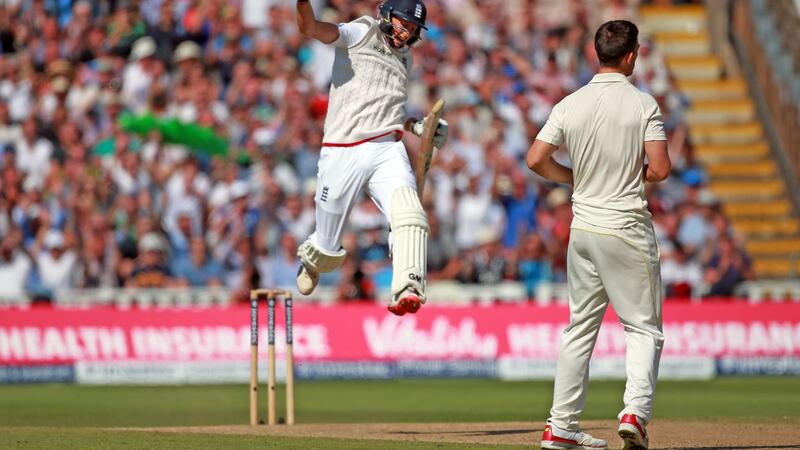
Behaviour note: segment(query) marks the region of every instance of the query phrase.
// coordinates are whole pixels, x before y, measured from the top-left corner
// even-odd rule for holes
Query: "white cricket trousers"
[[[579,419],[585,405],[590,359],[609,299],[624,329],[626,340],[626,367],[627,381],[624,396],[624,408],[619,415],[634,414],[649,422],[652,417],[654,394],[659,362],[664,340],[662,329],[662,294],[659,255],[655,234],[652,225],[649,221],[622,229],[610,229],[593,226],[574,218],[571,227],[567,259],[570,321],[561,338],[561,345],[555,378],[554,395],[550,421],[559,428],[572,431],[578,430]]]
[[[316,206],[316,230],[310,238],[312,242],[327,251],[335,252],[340,250],[342,233],[348,217],[360,192],[363,190],[371,197],[389,222],[391,197],[396,189],[407,186],[416,189],[416,183],[404,144],[390,137],[382,140],[371,141],[352,147],[323,147],[319,158],[317,185],[315,200]]]

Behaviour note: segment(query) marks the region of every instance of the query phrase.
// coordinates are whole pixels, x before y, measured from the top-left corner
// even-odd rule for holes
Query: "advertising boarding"
[[[328,306],[297,305],[294,312],[293,345],[297,379],[432,377],[487,377],[513,380],[553,378],[560,336],[570,317],[566,306],[538,306],[531,304],[455,307],[424,307],[418,314],[395,317],[382,306],[369,303]],[[248,305],[221,308],[193,309],[123,309],[103,308],[81,309],[8,309],[0,311],[0,383],[57,381],[96,384],[134,383],[143,384],[245,382],[249,375],[250,330]],[[659,377],[700,379],[729,374],[800,374],[800,305],[793,303],[754,304],[722,302],[696,304],[667,302],[664,307],[664,347]],[[609,309],[598,337],[590,371],[592,378],[624,378],[625,330]],[[285,333],[282,308],[278,306],[276,322],[278,377],[282,377]],[[266,312],[261,310],[259,339],[262,368],[266,367],[267,341]]]

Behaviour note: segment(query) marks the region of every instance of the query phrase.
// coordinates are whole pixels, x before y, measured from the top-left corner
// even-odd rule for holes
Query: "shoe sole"
[[[396,315],[401,316],[407,313],[416,313],[420,309],[421,305],[419,298],[413,296],[404,297],[399,299],[395,305],[389,305],[388,308],[389,311]]]
[[[296,279],[296,286],[299,292],[303,295],[308,295],[312,293],[315,289],[319,281],[319,277],[315,280],[307,271],[305,275],[303,275],[303,266],[301,265],[298,271]]]
[[[624,429],[620,429],[618,432],[619,436],[623,439],[624,443],[623,450],[647,450],[648,446],[644,445],[641,438],[637,432],[630,430]]]
[[[609,448],[607,446],[603,447],[597,447],[585,446],[576,444],[572,444],[555,441],[541,441],[540,446],[542,449],[555,450],[571,450],[575,449],[584,450],[606,450]]]

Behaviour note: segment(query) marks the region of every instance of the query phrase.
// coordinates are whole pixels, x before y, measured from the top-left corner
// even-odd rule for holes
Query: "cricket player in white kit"
[[[408,50],[420,41],[426,18],[426,8],[421,0],[387,0],[380,6],[378,18],[365,16],[348,23],[333,24],[316,20],[309,1],[298,0],[297,5],[298,27],[303,34],[335,47],[329,103],[318,169],[318,183],[316,195],[316,231],[297,249],[301,264],[297,278],[297,287],[302,294],[309,295],[317,285],[320,273],[333,271],[341,265],[347,253],[340,246],[343,228],[358,195],[364,189],[386,216],[391,226],[393,271],[390,311],[395,314],[415,313],[425,301],[425,291],[428,221],[417,194],[416,183],[405,147],[401,140],[406,119],[404,111],[412,59]],[[434,140],[435,147],[441,148],[447,140],[447,123],[440,120]],[[420,119],[410,128],[414,134],[421,135],[423,127]]]
[[[663,341],[661,308],[662,300],[659,253],[644,193],[644,181],[657,182],[668,177],[670,166],[661,114],[654,98],[634,87],[626,77],[631,75],[638,55],[638,29],[633,23],[621,20],[604,23],[596,32],[594,44],[602,67],[589,83],[557,104],[527,154],[527,165],[544,178],[573,185],[573,214],[568,251],[568,274],[570,321],[562,336],[555,380],[553,405],[542,437],[541,446],[548,449],[607,449],[607,442],[580,431],[579,420],[585,404],[590,358],[606,307],[611,302],[625,330],[627,348],[626,357],[627,380],[618,430],[626,449],[647,449],[649,440],[645,427],[652,417],[654,393]],[[572,165],[571,170],[552,159],[552,153],[562,144],[566,146]]]

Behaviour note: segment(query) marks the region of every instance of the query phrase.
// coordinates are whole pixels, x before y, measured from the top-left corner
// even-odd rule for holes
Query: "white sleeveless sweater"
[[[377,19],[367,16],[363,16],[355,21],[369,25],[369,30],[364,38],[355,46],[348,48],[336,47],[333,68],[328,110],[324,127],[323,144],[350,144],[369,139],[394,131],[402,131],[405,114],[404,108],[407,100],[408,76],[412,61],[411,56],[407,53],[400,53],[391,48],[385,41],[379,29]]]

